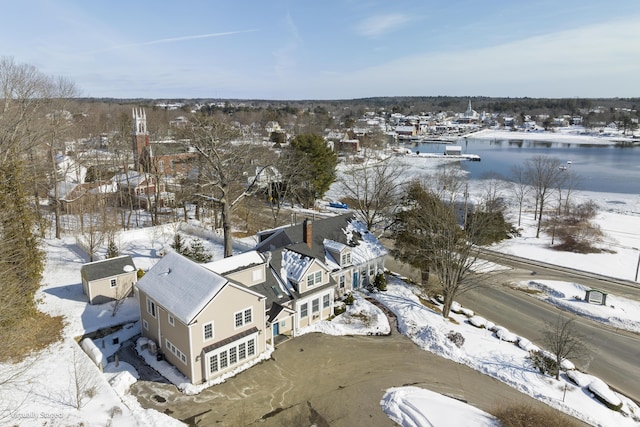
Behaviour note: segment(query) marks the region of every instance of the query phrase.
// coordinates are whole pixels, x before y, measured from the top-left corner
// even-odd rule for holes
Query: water
[[[508,178],[514,165],[522,165],[534,156],[544,155],[556,158],[580,177],[579,190],[615,193],[640,194],[640,147],[624,147],[581,145],[564,142],[524,140],[506,140],[502,139],[492,140],[468,138],[460,140],[455,144],[462,146],[463,154],[478,154],[481,158],[481,162],[461,161],[460,166],[469,172],[471,179],[480,179],[487,174],[495,173]],[[445,145],[433,143],[421,143],[412,150],[427,153],[443,153]]]

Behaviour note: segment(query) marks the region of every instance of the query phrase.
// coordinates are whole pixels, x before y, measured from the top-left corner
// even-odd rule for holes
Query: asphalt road
[[[560,314],[569,315],[561,310],[526,293],[512,289],[507,285],[517,281],[542,279],[572,281],[588,286],[599,288],[616,295],[638,300],[640,291],[633,282],[617,280],[526,260],[504,259],[493,257],[492,261],[511,266],[513,269],[495,278],[498,286],[476,288],[459,295],[456,300],[464,306],[472,309],[480,315],[506,328],[535,342],[539,343],[547,322],[554,322]],[[621,330],[581,317],[576,317],[575,328],[589,348],[589,356],[586,361],[576,363],[581,369],[602,379],[612,387],[640,403],[640,335]]]
[[[364,426],[392,426],[397,425],[381,410],[380,401],[388,388],[411,385],[432,390],[469,403],[488,412],[515,403],[550,409],[546,405],[489,376],[421,349],[405,336],[394,331],[390,336],[332,336],[316,333],[303,335],[280,344],[269,359],[243,372],[221,384],[213,386],[196,395],[185,395],[176,390],[175,386],[157,382],[141,380],[132,385],[131,389],[143,407],[156,409],[193,426],[253,426],[270,427],[315,425],[319,427]]]

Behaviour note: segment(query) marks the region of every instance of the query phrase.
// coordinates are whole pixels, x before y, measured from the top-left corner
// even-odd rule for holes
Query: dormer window
[[[346,252],[341,255],[341,260],[340,264],[342,267],[347,266],[351,264],[351,254],[350,252]]]
[[[312,273],[307,276],[307,287],[311,287],[322,283],[322,271],[317,271],[314,273]]]

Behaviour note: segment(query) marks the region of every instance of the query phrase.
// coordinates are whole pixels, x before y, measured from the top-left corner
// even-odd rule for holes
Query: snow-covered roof
[[[313,263],[314,259],[294,251],[286,250],[282,250],[282,262],[281,266],[280,277],[286,282],[290,280],[294,282],[299,283],[311,264]]]
[[[351,252],[351,260],[353,264],[359,264],[385,255],[389,252],[379,241],[374,235],[370,233],[362,222],[355,220],[349,222],[345,231],[348,242],[353,240],[351,236],[354,232],[358,233],[360,238],[357,245],[352,247]]]
[[[118,174],[113,178],[115,182],[122,185],[137,186],[145,182],[147,178],[147,174],[142,173],[135,171],[129,171],[125,173]]]
[[[89,281],[98,280],[131,272],[136,271],[134,263],[130,255],[122,255],[122,256],[96,261],[84,264],[81,269],[81,274]]]
[[[225,278],[175,252],[169,252],[140,279],[136,286],[181,321],[186,324],[190,324],[201,310],[217,295],[228,282]]]
[[[326,238],[323,242],[325,249],[328,250],[336,252],[341,252],[345,247],[346,249],[347,245],[333,240],[327,239]]]
[[[265,261],[262,255],[256,251],[250,251],[244,253],[202,264],[202,266],[214,272],[222,275],[228,273],[236,271],[244,267],[248,267],[264,263]]]

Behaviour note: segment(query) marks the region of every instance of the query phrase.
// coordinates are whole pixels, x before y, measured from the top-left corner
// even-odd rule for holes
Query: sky
[[[313,99],[347,99],[380,96],[609,97],[640,97],[637,77],[640,73],[640,2],[632,1],[561,0],[459,1],[410,0],[392,3],[386,0],[268,1],[141,1],[3,0],[2,5],[3,24],[0,28],[0,56],[13,57],[16,62],[32,64],[47,75],[66,77],[76,84],[82,96],[126,98],[217,98],[290,100]]]

